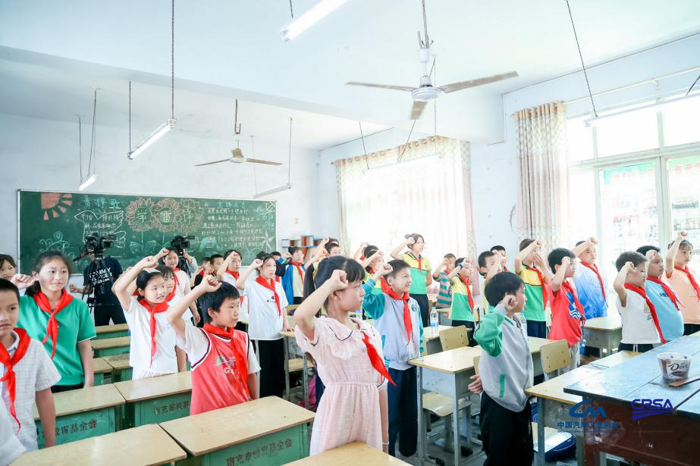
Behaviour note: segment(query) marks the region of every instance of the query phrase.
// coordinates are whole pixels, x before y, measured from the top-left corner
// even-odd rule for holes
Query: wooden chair
[[[479,368],[480,356],[475,356],[477,357],[474,357],[473,361],[475,373],[477,375],[479,375]]]
[[[441,331],[439,337],[443,352],[444,351],[468,346],[469,341],[467,334],[467,328],[464,326],[457,326],[459,327],[454,327]]]
[[[571,356],[569,350],[568,344],[566,340],[560,340],[545,345],[540,348],[540,354],[544,373],[550,373],[567,366],[571,364]]]

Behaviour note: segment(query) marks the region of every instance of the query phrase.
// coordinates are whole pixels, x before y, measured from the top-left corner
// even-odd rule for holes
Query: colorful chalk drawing
[[[74,216],[76,219],[83,224],[83,239],[88,236],[96,233],[100,236],[106,236],[110,234],[115,234],[115,246],[118,248],[124,248],[126,240],[126,231],[118,231],[122,225],[124,217],[124,211],[118,211],[106,212],[98,215],[91,210],[83,211]]]
[[[140,198],[131,202],[126,209],[126,221],[130,228],[135,232],[143,232],[151,230],[155,226],[152,211],[152,209],[155,204],[153,200],[149,198]]]
[[[145,243],[145,245],[134,241],[130,242],[129,247],[130,252],[138,257],[143,257],[157,254],[161,248],[157,241],[152,240]]]
[[[46,221],[58,218],[67,211],[67,208],[71,206],[73,202],[72,198],[72,194],[68,193],[65,194],[61,193],[41,193],[41,208],[43,212],[43,220]]]
[[[39,253],[49,251],[59,251],[65,254],[68,254],[71,247],[70,243],[64,240],[63,232],[58,231],[53,234],[52,238],[44,239],[39,239],[40,248]]]

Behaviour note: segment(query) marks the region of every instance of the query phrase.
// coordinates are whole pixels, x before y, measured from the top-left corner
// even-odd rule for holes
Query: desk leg
[[[303,393],[305,404],[305,409],[310,409],[309,403],[308,376],[308,372],[307,357],[304,351],[303,360]]]
[[[461,452],[460,440],[459,419],[459,392],[456,381],[457,379],[456,375],[453,375],[454,379],[454,383],[455,389],[454,391],[455,395],[453,399],[453,413],[452,417],[453,427],[453,439],[454,461],[454,466],[459,466],[460,462]]]
[[[417,372],[418,414],[418,465],[422,465],[424,461],[426,453],[426,443],[427,429],[425,423],[425,418],[423,413],[422,392],[423,367],[417,367]]]
[[[285,381],[285,398],[288,402],[290,398],[290,383],[289,362],[289,352],[290,354],[289,345],[289,338],[285,337],[284,352]]]
[[[537,398],[538,414],[537,431],[538,429],[538,441],[537,464],[539,466],[545,466],[545,430],[546,400],[543,398]],[[580,466],[584,463],[579,463]]]

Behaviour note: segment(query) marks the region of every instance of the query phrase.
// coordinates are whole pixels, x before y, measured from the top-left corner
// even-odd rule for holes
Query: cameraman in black
[[[108,256],[101,260],[96,261],[96,255],[94,249],[88,248],[87,252],[90,258],[91,262],[84,270],[84,285],[82,289],[71,284],[69,288],[71,293],[81,293],[85,296],[94,292],[93,302],[94,310],[95,326],[109,325],[111,319],[114,324],[122,324],[126,323],[122,308],[117,298],[112,291],[112,286],[114,282],[123,272],[121,265],[116,259]]]

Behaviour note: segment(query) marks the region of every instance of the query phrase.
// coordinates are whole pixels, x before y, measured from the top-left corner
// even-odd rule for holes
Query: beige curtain
[[[431,137],[402,146],[375,153],[335,161],[341,224],[341,242],[347,254],[351,254],[363,242],[374,244],[387,253],[409,233],[417,232],[425,236],[426,248],[424,253],[435,266],[447,252],[474,257],[475,249],[469,173],[470,160],[468,143],[443,137]]]
[[[534,238],[542,241],[544,251],[563,246],[565,226],[568,222],[566,206],[568,202],[568,169],[565,150],[566,118],[563,102],[556,102],[522,110],[515,114],[519,176],[519,194],[517,204],[518,220],[517,225],[518,241],[527,238]]]

